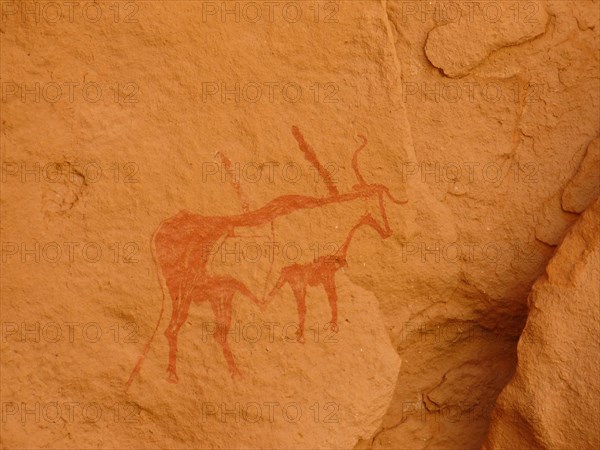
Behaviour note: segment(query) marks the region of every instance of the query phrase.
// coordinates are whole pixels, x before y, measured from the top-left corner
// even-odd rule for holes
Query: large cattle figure
[[[264,308],[269,299],[287,283],[291,287],[297,301],[300,324],[298,339],[303,340],[306,286],[322,285],[327,292],[332,312],[331,327],[337,331],[337,300],[334,275],[345,264],[348,247],[356,230],[363,225],[372,226],[384,239],[392,233],[387,217],[384,201],[385,196],[396,204],[406,203],[395,199],[384,184],[367,184],[358,169],[358,154],[367,144],[366,138],[359,136],[364,143],[353,154],[352,165],[358,182],[349,193],[340,194],[326,171],[320,164],[313,149],[307,144],[297,127],[293,127],[292,132],[305,156],[317,169],[325,181],[330,195],[323,197],[292,195],[280,196],[258,209],[231,216],[201,216],[184,210],[162,222],[153,235],[151,247],[163,293],[163,300],[156,328],[144,348],[127,382],[128,387],[138,374],[162,319],[166,295],[171,297],[172,308],[170,321],[164,333],[169,345],[168,382],[178,382],[176,363],[178,333],[187,319],[191,303],[209,302],[214,312],[217,328],[214,337],[221,346],[232,377],[240,376],[226,338],[231,325],[233,297],[238,293]],[[259,230],[275,242],[283,243],[293,235],[296,243],[301,249],[301,259],[290,262],[289,255],[272,253],[270,258],[259,262],[238,254],[232,259],[223,258],[220,249],[243,237],[246,231],[255,240]],[[324,243],[314,240],[314,229],[326,230],[329,237],[326,244],[332,244],[336,250],[330,254],[314,256],[313,248]],[[318,225],[306,234],[295,224],[300,214],[314,214],[308,222]],[[336,230],[323,224],[332,218]]]

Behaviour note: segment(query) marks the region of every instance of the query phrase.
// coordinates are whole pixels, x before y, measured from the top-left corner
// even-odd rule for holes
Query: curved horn
[[[357,178],[359,185],[365,185],[367,184],[360,172],[358,165],[358,153],[366,147],[368,143],[367,138],[360,134],[356,136],[358,136],[363,142],[361,146],[355,150],[352,160],[352,166]]]

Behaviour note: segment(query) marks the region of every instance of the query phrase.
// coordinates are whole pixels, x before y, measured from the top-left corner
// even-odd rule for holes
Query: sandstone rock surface
[[[529,299],[530,314],[518,344],[518,362],[515,376],[500,394],[493,414],[485,449],[547,449],[596,448],[600,447],[600,430],[598,426],[600,419],[600,363],[598,359],[600,336],[600,201],[597,200],[582,216],[566,236],[548,266],[545,274],[534,284]]]
[[[2,182],[1,186],[1,403],[5,406],[0,440],[5,447],[187,448],[200,445],[281,448],[305,446],[382,449],[480,449],[497,396],[514,374],[517,342],[527,316],[527,296],[566,232],[593,197],[593,142],[599,135],[598,1],[496,2],[391,1],[155,2],[93,2],[63,7],[58,21],[56,2],[1,3],[0,44]],[[358,192],[352,154],[368,139],[356,161],[366,182],[383,184],[401,205],[384,196],[384,208],[392,233],[385,238],[374,228],[360,228],[353,237],[343,269],[337,272],[339,343],[329,344],[331,306],[322,286],[310,286],[306,297],[307,335],[304,344],[289,343],[299,319],[297,296],[287,284],[264,309],[237,293],[227,308],[213,307],[198,297],[182,324],[177,343],[178,385],[166,381],[170,344],[164,339],[175,295],[166,298],[159,328],[162,294],[151,240],[160,223],[184,211],[210,218],[241,215],[288,194],[321,198],[331,195],[322,175],[301,150],[291,130],[297,125],[342,194]],[[228,234],[223,259],[240,257],[252,267],[237,273],[225,264],[224,273],[261,286],[269,269],[269,241],[319,257],[340,248],[340,235],[364,212],[385,223],[375,198],[356,199],[347,209],[323,208],[320,215],[296,211],[284,220]],[[224,315],[247,334],[228,333],[231,352],[245,378],[232,380],[221,344],[215,338],[215,314]],[[276,419],[270,419],[268,403],[301,405],[303,417],[291,423],[278,406]],[[125,392],[126,381],[152,334],[156,332],[138,377]],[[333,411],[338,404],[338,422],[328,422]],[[174,261],[189,253],[173,249]],[[264,420],[254,421],[257,402]],[[233,239],[247,239],[242,252]],[[297,262],[293,253],[283,253],[290,263]],[[263,330],[255,342],[256,324]]]
[[[393,289],[400,298],[411,298],[410,302],[381,302],[403,363],[395,395],[380,432],[366,447],[413,449],[419,448],[478,449],[485,438],[496,397],[510,379],[516,363],[516,344],[527,315],[527,298],[533,282],[542,275],[555,247],[578,216],[562,205],[563,191],[579,170],[588,146],[598,135],[598,59],[594,54],[600,34],[597,2],[557,1],[537,2],[538,9],[521,2],[482,2],[471,22],[467,11],[454,20],[449,2],[385,2],[397,57],[402,69],[401,102],[406,108],[417,165],[406,164],[402,175],[409,185],[422,182],[444,218],[444,227],[453,237],[438,237],[427,216],[432,207],[420,208],[415,220],[421,227],[402,238],[399,281]],[[494,50],[474,67],[468,53],[451,61],[462,75],[452,79],[428,60],[427,41],[446,27],[457,32],[441,43],[439,50],[465,48],[503,28],[508,45]],[[500,4],[503,17],[495,23],[486,20],[482,10],[487,7],[489,13]],[[515,23],[515,7],[522,16],[535,12],[530,18],[539,24]],[[545,25],[542,35],[511,45],[531,31],[535,34]],[[471,28],[472,40],[455,23]],[[473,29],[476,20],[482,21]]]

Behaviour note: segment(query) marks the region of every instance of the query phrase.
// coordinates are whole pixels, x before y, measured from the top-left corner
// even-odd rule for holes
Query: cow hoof
[[[178,381],[178,376],[173,372],[168,372],[167,381],[172,384],[177,384],[179,380]]]

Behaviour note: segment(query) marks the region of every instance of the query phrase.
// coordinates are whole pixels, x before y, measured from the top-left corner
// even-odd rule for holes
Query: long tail
[[[160,325],[164,313],[166,292],[165,291],[165,284],[160,273],[160,267],[156,258],[154,248],[154,235],[153,237],[151,247],[154,262],[157,269],[157,276],[162,292],[161,310],[154,331],[145,345],[141,354],[126,383],[126,393],[134,380],[139,374],[142,365],[147,355],[153,340]]]

